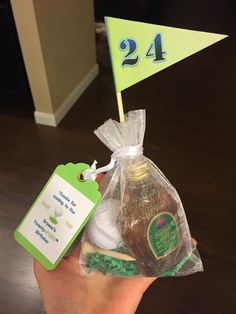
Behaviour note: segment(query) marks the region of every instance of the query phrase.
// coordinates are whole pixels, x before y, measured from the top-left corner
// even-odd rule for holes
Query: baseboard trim
[[[96,63],[93,67],[84,78],[76,87],[66,98],[54,114],[52,112],[52,114],[36,111],[34,112],[35,122],[38,124],[46,125],[56,127],[65,116],[72,107],[77,100],[83,93],[99,73],[98,66]]]
[[[56,127],[57,126],[57,122],[56,119],[55,114],[52,114],[36,111],[34,112],[34,116],[36,124],[38,124],[50,126]]]

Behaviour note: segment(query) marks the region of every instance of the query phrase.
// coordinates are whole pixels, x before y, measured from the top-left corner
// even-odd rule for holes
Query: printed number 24
[[[132,39],[125,39],[120,42],[120,49],[125,50],[129,49],[127,54],[126,54],[122,63],[122,66],[132,66],[136,65],[139,59],[139,56],[134,57],[133,55],[135,54],[137,47],[136,41]],[[164,61],[165,59],[163,56],[164,53],[162,49],[162,44],[161,35],[159,32],[154,38],[149,47],[146,53],[146,57],[152,57],[154,62]]]

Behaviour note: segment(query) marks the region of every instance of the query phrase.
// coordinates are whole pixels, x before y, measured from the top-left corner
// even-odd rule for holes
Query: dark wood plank
[[[5,219],[1,215],[0,238],[0,280],[0,299],[1,304],[0,313],[18,313],[22,314],[31,313],[36,313],[41,314],[43,306],[40,297],[39,291],[32,270],[32,259],[21,247],[17,245],[12,236],[12,227],[15,228],[15,222],[11,222],[9,218]],[[9,230],[2,227],[2,225],[8,226]]]

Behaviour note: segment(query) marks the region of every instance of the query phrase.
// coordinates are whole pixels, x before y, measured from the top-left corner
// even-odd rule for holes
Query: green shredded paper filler
[[[87,256],[87,267],[89,272],[91,273],[96,271],[104,274],[109,273],[113,275],[120,276],[135,276],[140,274],[140,273],[134,261],[127,261],[116,258],[98,253],[88,253]],[[192,255],[185,257],[171,269],[162,273],[163,274],[157,274],[157,276],[162,276],[160,277],[169,276],[175,276],[181,267],[182,268],[185,263],[190,259]]]
[[[134,262],[130,261],[127,261],[119,259],[110,256],[99,254],[101,253],[89,253],[87,254],[88,262],[87,260],[87,265],[89,272],[99,271],[100,272],[104,274],[109,273],[110,273],[117,276],[134,276],[139,274],[139,272]]]

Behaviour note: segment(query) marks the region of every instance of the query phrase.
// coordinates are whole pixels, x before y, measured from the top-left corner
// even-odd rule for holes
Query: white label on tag
[[[77,231],[93,208],[95,204],[58,175],[55,173],[51,180],[37,200],[20,227],[19,232],[39,250],[50,262],[54,264]]]

